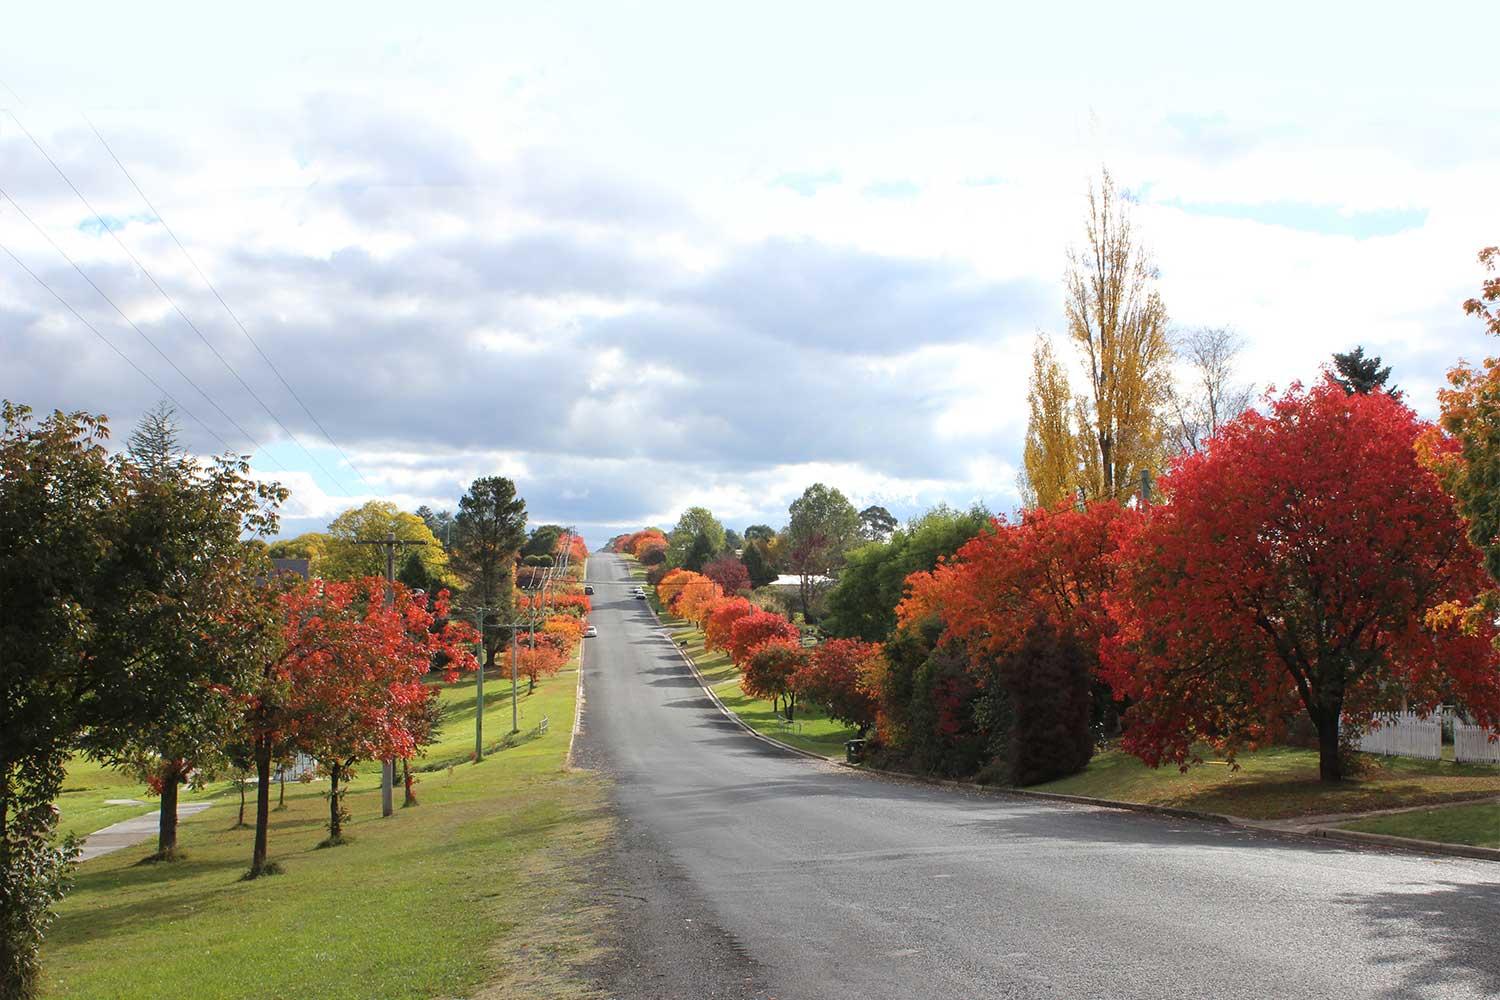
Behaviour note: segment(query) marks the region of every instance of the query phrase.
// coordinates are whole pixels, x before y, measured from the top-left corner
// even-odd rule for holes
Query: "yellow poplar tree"
[[[1033,366],[1028,397],[1030,411],[1023,460],[1021,491],[1025,506],[1049,508],[1073,493],[1078,484],[1078,445],[1071,424],[1073,402],[1066,373],[1054,354],[1050,339],[1043,335],[1038,337],[1032,355]]]
[[[1167,314],[1156,287],[1156,272],[1145,250],[1134,239],[1126,204],[1106,170],[1097,189],[1090,185],[1085,248],[1070,253],[1065,307],[1068,333],[1080,355],[1087,379],[1086,391],[1075,400],[1076,441],[1081,483],[1089,497],[1126,498],[1133,490],[1141,468],[1159,468],[1163,455],[1163,412],[1170,386],[1171,349],[1166,332]]]

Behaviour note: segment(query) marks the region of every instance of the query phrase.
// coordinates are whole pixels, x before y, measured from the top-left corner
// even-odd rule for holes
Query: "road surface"
[[[610,994],[621,997],[913,998],[918,997],[1331,998],[1500,996],[1500,863],[1363,851],[1151,815],[966,793],[863,776],[771,748],[743,733],[712,706],[630,587],[623,561],[601,553],[588,561],[598,638],[589,640],[580,759],[613,773],[622,834],[617,862],[625,907],[621,960],[610,970]]]

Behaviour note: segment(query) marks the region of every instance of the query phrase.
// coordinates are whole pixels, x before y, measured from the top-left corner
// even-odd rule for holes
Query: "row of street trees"
[[[37,417],[26,406],[5,402],[0,412],[0,688],[0,999],[36,995],[39,949],[53,905],[66,889],[78,844],[57,836],[57,801],[69,760],[78,753],[131,772],[161,795],[156,861],[178,857],[177,800],[180,787],[227,774],[255,776],[256,802],[248,878],[278,871],[269,854],[272,774],[297,756],[310,757],[328,780],[328,844],[344,842],[344,792],[363,761],[409,759],[434,741],[440,717],[434,670],[450,681],[479,665],[472,651],[481,633],[451,606],[445,580],[462,586],[485,624],[526,616],[533,629],[513,643],[518,671],[532,682],[557,670],[578,645],[589,605],[580,585],[584,540],[554,525],[526,535],[524,506],[509,479],[476,479],[439,544],[424,519],[378,501],[344,513],[323,533],[266,545],[287,491],[252,479],[243,456],[201,461],[178,447],[172,411],[162,406],[148,415],[121,453],[110,454],[106,418],[81,412]],[[548,565],[580,563],[548,577],[554,587],[515,598],[513,584],[523,548],[543,547]],[[385,581],[379,545],[389,532],[412,546],[402,569],[418,577],[420,588]],[[315,567],[311,580],[273,570],[270,558],[301,555]]]

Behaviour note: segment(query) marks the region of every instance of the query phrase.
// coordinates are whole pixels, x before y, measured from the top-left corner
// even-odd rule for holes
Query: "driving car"
[[[645,599],[646,595],[643,589],[639,587],[635,587],[632,592],[633,597],[637,599]]]
[[[583,634],[583,638],[588,638],[597,637],[598,633],[597,628],[592,625],[588,625]]]
[[[592,595],[594,592],[592,586],[586,585],[584,589],[585,595]]]

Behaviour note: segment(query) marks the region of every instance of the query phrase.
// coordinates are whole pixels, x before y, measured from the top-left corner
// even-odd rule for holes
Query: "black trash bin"
[[[845,742],[846,756],[846,762],[853,764],[862,763],[864,758],[866,740],[857,738]]]

